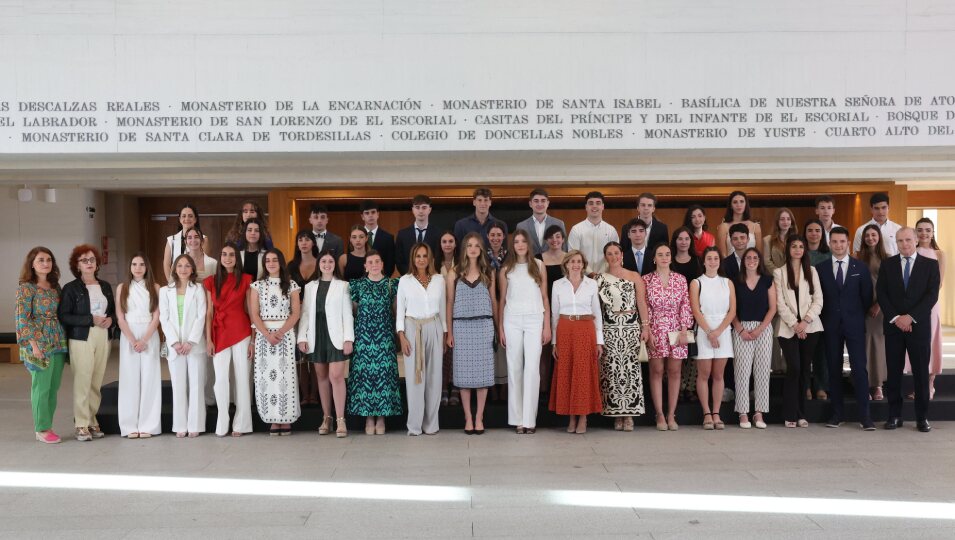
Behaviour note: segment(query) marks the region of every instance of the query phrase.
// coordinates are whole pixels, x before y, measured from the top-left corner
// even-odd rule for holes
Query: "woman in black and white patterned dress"
[[[270,249],[263,255],[264,278],[253,283],[250,288],[250,319],[255,328],[254,357],[254,370],[255,398],[258,412],[263,421],[271,423],[270,435],[287,435],[291,433],[291,424],[299,418],[300,412],[295,356],[295,337],[294,328],[300,316],[300,288],[289,276],[284,257],[279,250]]]
[[[641,368],[638,358],[640,349],[649,337],[649,328],[640,322],[648,320],[645,285],[639,274],[622,268],[623,256],[619,242],[610,242],[603,248],[608,267],[606,272],[596,276],[603,323],[604,353],[600,360],[600,380],[603,415],[615,417],[614,430],[633,431],[633,416],[643,414],[645,410]]]

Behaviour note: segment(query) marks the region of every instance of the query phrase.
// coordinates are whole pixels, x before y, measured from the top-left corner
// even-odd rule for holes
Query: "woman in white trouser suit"
[[[161,377],[159,328],[159,286],[155,283],[148,260],[144,253],[135,253],[131,259],[127,281],[118,285],[116,290],[117,306],[117,320],[121,333],[119,350],[120,356],[118,415],[121,435],[132,439],[149,437],[161,434]]]
[[[173,393],[173,430],[180,439],[188,433],[189,437],[196,437],[205,430],[206,411],[203,392],[207,358],[205,348],[206,297],[202,288],[196,284],[196,266],[189,255],[181,255],[174,260],[173,279],[169,286],[162,288],[160,295],[160,322],[168,344],[168,361]]]
[[[507,359],[508,385],[508,424],[516,426],[516,433],[535,433],[540,383],[540,359],[543,343],[549,343],[551,339],[549,304],[547,294],[546,274],[543,262],[531,256],[529,235],[524,229],[518,229],[514,234],[510,248],[499,273],[499,280],[501,291],[500,314],[501,327],[499,333],[501,345],[505,347]]]

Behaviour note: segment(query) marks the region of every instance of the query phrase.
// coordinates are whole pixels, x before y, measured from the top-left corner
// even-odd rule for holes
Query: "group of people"
[[[462,403],[467,434],[484,434],[484,412],[489,389],[506,382],[509,424],[520,434],[535,433],[539,399],[546,394],[549,410],[569,417],[567,432],[584,433],[591,413],[615,417],[614,430],[633,431],[634,417],[645,413],[641,361],[649,362],[650,393],[658,431],[678,430],[675,414],[681,391],[694,394],[703,409],[703,429],[725,429],[720,413],[727,362],[732,360],[739,427],[765,428],[774,355],[782,358],[786,372],[783,401],[786,427],[807,427],[803,404],[815,394],[832,402],[831,428],[843,423],[842,350],[848,353],[862,428],[875,429],[867,403],[888,396],[890,410],[885,429],[901,427],[902,371],[913,373],[917,429],[928,432],[927,407],[942,363],[937,299],[945,258],[935,242],[933,222],[923,217],[912,230],[888,220],[888,196],[876,193],[870,201],[873,219],[856,231],[851,257],[849,231],[833,222],[834,199],[823,195],[801,236],[790,209],[778,209],[771,233],[763,237],[744,192],[733,191],[715,236],[709,232],[703,208],[694,204],[673,234],[654,215],[657,198],[648,192],[638,196],[637,215],[618,230],[603,220],[604,196],[595,191],[585,195],[586,218],[567,232],[563,222],[548,215],[549,193],[535,188],[528,200],[533,213],[509,234],[507,225],[491,215],[491,190],[474,190],[474,214],[458,221],[450,232],[430,229],[431,200],[423,194],[412,199],[413,224],[393,236],[378,226],[379,206],[367,200],[347,242],[328,231],[328,209],[318,204],[309,209],[311,229],[298,232],[291,262],[273,244],[261,209],[252,201],[243,205],[217,259],[209,256],[196,207],[186,204],[179,213],[179,230],[166,239],[160,281],[143,252],[130,257],[127,278],[115,288],[97,277],[102,257],[93,245],[76,246],[68,259],[75,280],[63,285],[53,252],[41,246],[30,250],[24,262],[17,299],[17,332],[21,356],[32,376],[31,400],[37,441],[57,443],[51,420],[65,362],[73,371],[75,438],[84,442],[104,436],[96,419],[111,337],[119,335],[119,425],[124,438],[148,438],[161,433],[161,355],[167,359],[173,393],[173,431],[177,437],[195,437],[205,431],[207,402],[217,405],[216,436],[239,436],[252,431],[252,402],[273,436],[289,435],[303,404],[320,400],[323,416],[319,433],[347,437],[346,415],[365,417],[366,434],[385,434],[385,417],[403,414],[397,352],[404,372],[408,435],[436,434],[441,405]]]

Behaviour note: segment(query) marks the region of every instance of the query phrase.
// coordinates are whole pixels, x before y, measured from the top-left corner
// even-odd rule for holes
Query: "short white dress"
[[[710,328],[716,327],[722,322],[729,310],[730,304],[730,284],[727,278],[720,276],[709,277],[704,274],[697,278],[700,288],[700,308]],[[696,336],[697,351],[696,360],[708,360],[716,358],[728,358],[734,356],[732,341],[732,328],[729,324],[719,337],[719,347],[713,348],[702,328],[698,328]]]

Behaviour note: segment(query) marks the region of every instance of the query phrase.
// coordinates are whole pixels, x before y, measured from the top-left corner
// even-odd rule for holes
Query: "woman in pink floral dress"
[[[652,400],[656,411],[656,426],[659,431],[675,430],[679,427],[674,417],[679,393],[681,364],[688,354],[687,341],[693,318],[689,302],[687,281],[681,274],[670,271],[671,253],[670,247],[662,243],[653,248],[653,255],[657,271],[642,276],[645,282],[651,332],[649,345],[650,367],[650,383]],[[665,367],[668,383],[668,414],[664,418],[662,398],[662,380]],[[669,332],[678,332],[674,346],[670,344]]]

